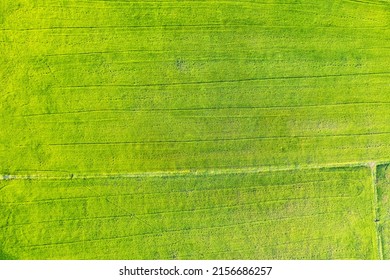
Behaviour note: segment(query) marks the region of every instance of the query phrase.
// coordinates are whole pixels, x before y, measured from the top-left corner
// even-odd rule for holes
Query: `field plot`
[[[115,178],[56,180],[10,180],[1,182],[0,210],[1,215],[0,242],[3,252],[16,258],[77,259],[227,259],[370,259],[378,257],[372,198],[373,187],[370,169],[366,167],[298,171],[256,172],[213,174],[208,173],[149,176],[139,176],[132,178]]]
[[[193,259],[200,258],[365,259],[388,258],[387,249],[390,231],[381,217],[390,210],[385,200],[387,183],[379,169],[390,161],[390,2],[383,0],[354,1],[272,0],[235,1],[115,0],[2,0],[0,6],[0,258],[39,259],[65,258],[74,259],[136,258]]]
[[[389,78],[390,53],[389,6],[386,1],[332,1],[318,3],[311,1],[227,1],[16,1],[6,0],[2,7],[3,19],[0,32],[2,66],[0,72],[3,93],[0,97],[4,127],[0,135],[0,166],[2,174],[35,174],[41,171],[97,174],[224,168],[284,166],[290,168],[390,160],[390,109]]]

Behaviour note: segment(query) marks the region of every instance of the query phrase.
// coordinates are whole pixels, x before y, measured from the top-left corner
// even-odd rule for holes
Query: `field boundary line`
[[[377,253],[380,260],[383,260],[382,239],[380,232],[380,228],[379,221],[380,223],[379,206],[378,200],[377,179],[377,168],[379,164],[376,163],[376,162],[372,162],[368,165],[370,166],[372,183],[372,190],[373,194],[372,201],[373,215],[375,226],[375,233],[374,248]]]
[[[197,176],[214,175],[235,174],[258,173],[263,173],[283,171],[291,171],[310,170],[321,169],[344,168],[352,168],[363,167],[372,168],[373,162],[347,162],[343,163],[333,163],[318,165],[284,166],[268,166],[225,168],[193,169],[166,171],[154,171],[140,172],[96,174],[92,173],[69,173],[65,175],[56,175],[50,176],[46,173],[55,173],[56,171],[44,172],[46,171],[36,171],[45,175],[33,174],[21,174],[17,172],[6,174],[0,174],[0,181],[21,180],[61,180],[84,179],[100,179],[131,178],[154,177],[186,176]],[[376,161],[375,166],[386,164],[390,164],[390,161]],[[0,190],[6,187],[4,185]]]

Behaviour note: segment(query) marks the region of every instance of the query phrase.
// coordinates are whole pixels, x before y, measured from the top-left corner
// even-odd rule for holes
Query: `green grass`
[[[378,212],[376,222],[377,220],[377,226],[380,239],[380,250],[382,250],[382,254],[384,259],[390,259],[390,229],[389,225],[390,217],[390,204],[389,200],[390,190],[390,174],[389,165],[382,165],[378,167],[377,174],[378,201]]]
[[[0,5],[0,183],[2,237],[0,250],[13,258],[76,258],[203,258],[286,258],[331,258],[374,259],[383,257],[378,249],[390,235],[376,223],[377,213],[385,213],[390,207],[376,195],[373,177],[376,165],[390,163],[390,96],[389,92],[390,38],[390,2],[385,0],[345,1],[274,0],[250,1],[159,1],[3,0]],[[259,194],[267,200],[286,199],[292,206],[287,209],[276,203],[256,203],[246,190],[264,186]],[[150,229],[136,217],[148,211],[173,211],[177,208],[177,215],[165,215],[157,226],[157,216],[149,215]],[[211,189],[206,200],[189,200],[183,193],[202,187]],[[225,195],[240,195],[242,188],[244,193],[236,208],[225,208]],[[317,172],[326,182],[319,181],[307,189],[298,187],[306,180],[317,180]],[[152,187],[152,195],[138,202],[131,194],[146,192]],[[194,210],[209,205],[210,212],[180,212],[181,206]],[[71,199],[94,194],[102,196],[95,199]],[[291,186],[267,189],[276,182]],[[279,223],[272,220],[272,216],[290,218]],[[174,234],[170,230],[181,229],[185,224],[189,230]],[[135,239],[120,239],[120,236],[139,234]],[[136,211],[134,217],[113,219]],[[149,230],[160,236],[142,237]],[[22,203],[46,198],[45,203]],[[142,245],[149,242],[153,245],[147,252]],[[100,210],[107,218],[97,220]],[[330,199],[336,193],[347,197]],[[249,222],[241,225],[233,217]],[[110,198],[118,192],[128,195]],[[316,200],[328,191],[330,196]],[[171,188],[178,191],[167,197]],[[101,226],[108,231],[96,232]],[[354,185],[359,177],[363,183]]]
[[[2,25],[2,69],[3,93],[1,98],[5,128],[1,135],[2,146],[0,164],[3,174],[20,172],[34,174],[38,171],[59,170],[75,173],[99,173],[158,171],[245,166],[299,166],[351,162],[384,161],[389,159],[390,144],[390,99],[387,89],[390,59],[387,47],[390,36],[387,26],[389,17],[389,5],[366,5],[351,1],[336,1],[332,4],[303,1],[289,5],[278,5],[277,1],[245,3],[224,1],[179,2],[171,1],[128,3],[124,1],[95,1],[88,4],[78,1],[52,2],[26,1],[15,11],[9,13]]]
[[[354,168],[320,169],[296,171],[224,173],[218,174],[209,173],[148,176],[141,175],[127,178],[74,179],[70,180],[12,180],[4,182],[0,204],[3,222],[0,231],[1,241],[6,252],[23,259],[224,259],[367,259],[378,258],[376,233],[373,227],[372,183],[370,168]]]

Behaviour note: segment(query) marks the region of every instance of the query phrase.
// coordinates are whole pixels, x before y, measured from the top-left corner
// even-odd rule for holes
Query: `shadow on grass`
[[[378,165],[377,168],[377,173],[376,171],[377,176],[377,180],[387,180],[387,175],[390,170],[390,165],[388,164],[381,164],[383,165]]]
[[[0,260],[16,260],[16,258],[5,253],[0,249]]]

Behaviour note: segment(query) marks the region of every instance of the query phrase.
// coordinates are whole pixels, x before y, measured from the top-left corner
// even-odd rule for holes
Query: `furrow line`
[[[101,84],[79,85],[71,85],[59,87],[63,89],[82,88],[110,87],[161,87],[172,86],[195,85],[231,83],[250,82],[257,81],[278,80],[301,79],[310,79],[329,78],[361,76],[390,75],[390,72],[372,72],[370,73],[355,73],[339,74],[317,75],[307,75],[289,76],[269,77],[253,78],[249,78],[233,80],[225,80],[203,81],[185,82],[167,83],[145,84]]]
[[[297,109],[313,108],[332,107],[355,106],[380,105],[390,105],[390,102],[348,102],[344,103],[324,104],[313,104],[290,106],[243,106],[221,107],[209,107],[187,108],[154,108],[146,109],[148,108],[139,109],[135,108],[123,109],[109,109],[89,110],[69,111],[59,112],[41,113],[21,115],[13,116],[16,117],[35,117],[53,115],[82,114],[97,113],[104,113],[109,112],[114,113],[137,112],[149,112],[182,111],[192,111],[233,110],[237,109],[240,110],[250,110],[255,109],[274,110]]]
[[[72,146],[95,145],[147,145],[151,144],[172,143],[188,143],[213,142],[236,141],[264,140],[269,139],[299,139],[322,138],[329,138],[336,137],[334,138],[343,137],[360,137],[376,135],[390,135],[390,132],[375,132],[371,133],[355,133],[334,135],[328,134],[324,135],[292,136],[274,136],[254,137],[232,138],[208,139],[177,140],[166,140],[144,141],[131,141],[109,142],[86,142],[64,143],[54,143],[42,144],[49,146]],[[20,146],[23,147],[23,145]]]

